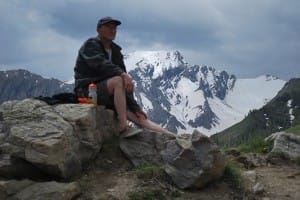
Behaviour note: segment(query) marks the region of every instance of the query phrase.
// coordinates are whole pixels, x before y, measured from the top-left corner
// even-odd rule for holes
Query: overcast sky
[[[300,77],[300,0],[167,0],[154,0],[148,1],[136,0],[0,0],[0,70],[23,68],[46,77],[53,77],[65,81],[70,80],[73,76],[73,69],[78,50],[82,44],[87,38],[96,36],[96,26],[98,19],[104,16],[110,16],[120,19],[123,23],[119,27],[116,42],[123,47],[123,54],[138,50],[179,50],[189,64],[193,64],[213,66],[218,70],[226,70],[229,74],[234,74],[239,78],[250,78],[265,74],[270,74],[286,80],[295,77]]]

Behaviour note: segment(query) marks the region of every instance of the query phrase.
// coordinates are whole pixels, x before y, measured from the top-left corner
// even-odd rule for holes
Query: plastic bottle
[[[93,83],[90,83],[88,88],[89,94],[88,92],[88,97],[91,102],[92,103],[97,105],[97,85]]]

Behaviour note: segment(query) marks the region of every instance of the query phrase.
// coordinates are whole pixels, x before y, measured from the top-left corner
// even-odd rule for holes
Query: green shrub
[[[295,159],[295,163],[299,166],[300,166],[300,157],[298,157]]]
[[[129,193],[128,198],[129,196],[129,200],[142,199],[149,200],[156,199],[154,200],[166,199],[166,197],[173,199],[174,198],[181,196],[181,192],[177,189],[174,187],[174,183],[171,181],[170,177],[166,174],[162,168],[154,164],[148,163],[135,168],[134,171],[138,178],[142,180],[143,184],[143,188],[141,191],[137,191]]]
[[[238,147],[241,152],[250,153],[248,152],[261,153],[267,153],[271,151],[273,146],[273,142],[271,141],[266,141],[262,139],[257,139],[257,140],[250,142],[251,143],[241,145]]]
[[[300,125],[295,125],[297,126],[294,126],[286,130],[286,132],[292,133],[298,135],[300,135]]]
[[[223,179],[231,188],[240,192],[243,192],[245,187],[244,184],[244,183],[241,170],[237,165],[231,162],[229,162],[225,168],[224,174],[223,175]]]
[[[138,177],[138,178],[142,179],[147,180],[155,178],[161,178],[165,176],[163,169],[162,170],[159,166],[152,164],[145,164],[136,168],[135,171]]]

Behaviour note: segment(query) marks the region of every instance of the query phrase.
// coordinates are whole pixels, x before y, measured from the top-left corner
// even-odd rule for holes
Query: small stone
[[[112,188],[109,188],[108,187],[107,192],[113,192],[116,191]]]
[[[259,183],[257,183],[253,186],[253,190],[254,194],[259,194],[264,192],[264,185],[258,182]]]

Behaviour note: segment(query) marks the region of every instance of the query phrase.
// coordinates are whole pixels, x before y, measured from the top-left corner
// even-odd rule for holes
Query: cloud
[[[300,59],[300,2],[296,0],[291,0],[285,3],[279,0],[262,0],[244,1],[228,0],[224,1],[212,0],[203,0],[199,1],[189,0],[144,1],[134,0],[111,0],[104,3],[96,0],[65,0],[39,1],[29,0],[25,1],[11,0],[0,2],[0,30],[1,34],[0,43],[0,64],[15,67],[32,69],[34,72],[66,80],[73,75],[73,67],[79,47],[88,37],[95,36],[97,20],[103,16],[112,16],[118,18],[122,21],[116,42],[120,44],[126,52],[137,50],[163,50],[173,49],[180,50],[188,62],[195,64],[203,64],[213,66],[221,70],[227,70],[242,77],[252,77],[267,73],[276,75],[283,78],[289,78],[295,76],[300,77],[300,69],[299,65]]]
[[[45,10],[23,4],[18,1],[14,1],[10,2],[2,2],[1,5],[1,17],[0,15],[1,32],[5,34],[5,37],[1,37],[1,47],[0,60],[3,68],[23,68],[45,76],[59,78],[62,80],[70,79],[73,75],[73,71],[77,50],[80,46],[81,41],[75,40],[68,36],[61,34],[49,26],[52,22],[52,17],[44,13]]]

